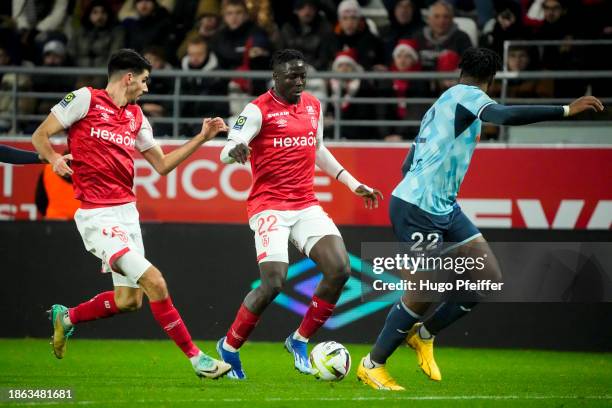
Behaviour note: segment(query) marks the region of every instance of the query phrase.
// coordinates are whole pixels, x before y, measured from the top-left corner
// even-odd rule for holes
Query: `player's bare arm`
[[[228,128],[223,119],[217,117],[213,119],[207,118],[203,120],[201,132],[183,145],[166,155],[158,144],[142,153],[143,157],[147,160],[160,175],[166,175],[169,173],[192,154],[204,143],[212,139],[221,132],[226,132]]]
[[[47,117],[35,131],[32,136],[32,143],[39,154],[41,160],[45,161],[52,164],[54,172],[60,176],[72,175],[73,173],[72,169],[68,166],[68,161],[73,159],[71,155],[65,155],[63,156],[55,151],[52,146],[49,139],[53,135],[58,134],[64,130],[63,126],[53,114],[49,114]]]

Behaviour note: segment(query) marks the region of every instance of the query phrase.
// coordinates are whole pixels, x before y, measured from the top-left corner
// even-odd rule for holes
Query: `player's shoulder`
[[[263,109],[267,106],[274,101],[274,99],[271,93],[272,92],[267,91],[256,98],[249,103],[253,105],[254,105],[261,110],[262,109]]]
[[[126,107],[126,111],[128,115],[133,115],[137,117],[141,117],[144,116],[141,106],[135,103],[131,103],[133,104],[128,104]]]
[[[301,96],[304,105],[310,105],[319,108],[321,104],[320,100],[315,96],[309,92],[305,91],[304,91]]]

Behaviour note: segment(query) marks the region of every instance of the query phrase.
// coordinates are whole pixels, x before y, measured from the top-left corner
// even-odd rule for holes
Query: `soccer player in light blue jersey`
[[[500,282],[501,273],[497,260],[480,232],[462,211],[456,201],[457,193],[469,166],[480,133],[482,121],[503,125],[520,125],[549,120],[557,120],[589,110],[603,111],[603,104],[593,96],[582,97],[565,106],[506,106],[498,104],[486,94],[501,64],[498,54],[483,48],[469,48],[462,56],[459,84],[445,91],[423,117],[418,135],[402,168],[404,177],[393,191],[390,206],[390,217],[397,239],[412,246],[441,248],[443,242],[448,243],[445,249],[449,255],[459,253],[464,257],[486,257],[485,268],[477,278]],[[386,361],[403,341],[416,350],[419,366],[432,380],[441,381],[441,374],[433,355],[434,336],[470,311],[485,294],[476,291],[461,299],[450,298],[443,302],[427,320],[421,320],[431,303],[414,301],[405,292],[400,301],[392,306],[385,323],[370,353],[360,361],[357,375],[360,380],[375,389],[404,390],[388,373],[385,367]]]

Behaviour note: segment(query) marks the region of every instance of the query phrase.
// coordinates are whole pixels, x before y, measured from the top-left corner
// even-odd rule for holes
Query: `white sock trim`
[[[227,338],[223,340],[222,348],[225,349],[227,351],[231,352],[235,352],[239,351],[227,343]]]
[[[300,333],[296,330],[293,335],[292,337],[294,340],[298,340],[304,342],[308,342],[309,340],[309,339],[299,334]]]
[[[63,315],[62,317],[63,321],[64,324],[69,326],[73,326],[73,324],[70,319],[70,317],[68,311],[66,311]]]
[[[201,350],[198,354],[189,358],[190,361],[194,367],[196,366],[198,362],[200,357],[203,353]]]
[[[364,367],[369,368],[367,369],[372,369],[384,366],[384,364],[378,363],[372,360],[369,353],[368,354],[364,359]]]
[[[399,303],[400,303],[405,311],[409,314],[416,319],[421,319],[422,316],[416,313],[409,308],[404,304],[402,300],[401,299]]]
[[[433,338],[434,336],[429,332],[425,326],[426,325],[421,325],[418,332],[420,338],[424,340],[428,340]]]

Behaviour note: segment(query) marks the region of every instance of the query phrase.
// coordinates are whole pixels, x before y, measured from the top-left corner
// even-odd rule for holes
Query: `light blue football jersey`
[[[496,102],[478,87],[460,84],[452,87],[442,94],[427,112],[422,119],[419,133],[412,146],[403,168],[405,176],[392,193],[396,197],[413,204],[423,210],[436,215],[444,215],[451,212],[455,203],[460,185],[467,171],[474,150],[480,135],[482,121],[480,115],[485,107]]]

